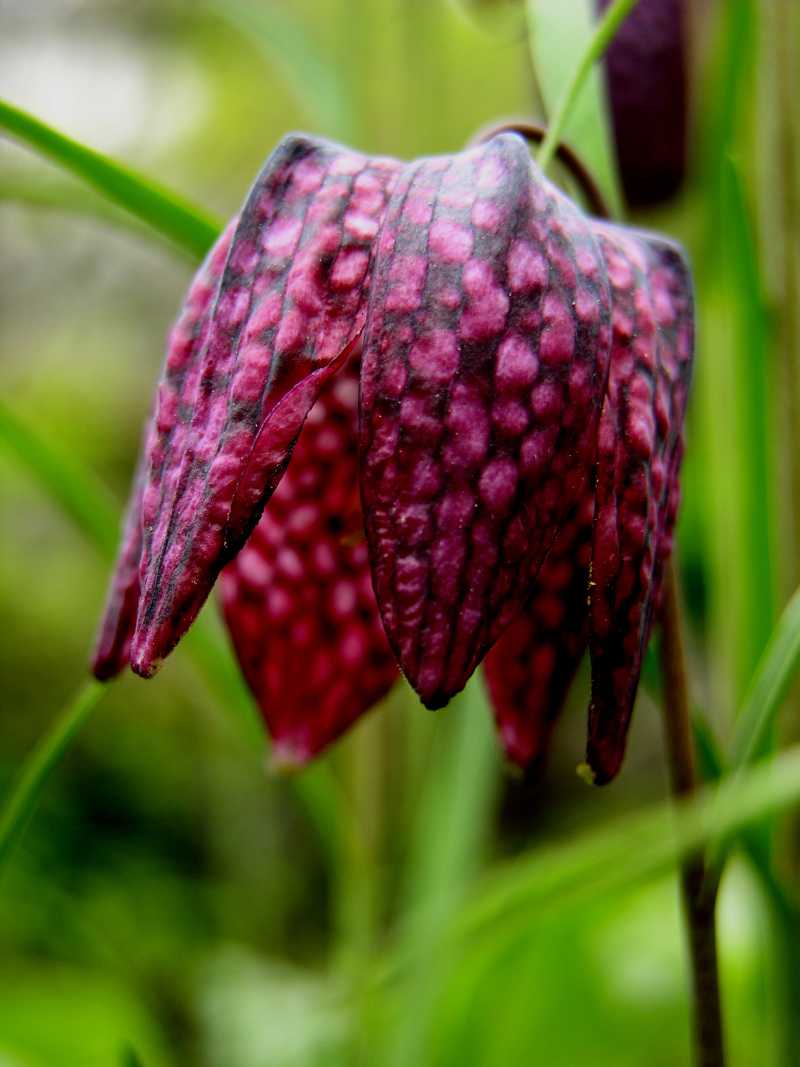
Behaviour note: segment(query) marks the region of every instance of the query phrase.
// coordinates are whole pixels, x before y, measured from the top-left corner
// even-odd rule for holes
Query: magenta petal
[[[92,659],[92,672],[101,680],[112,678],[128,664],[139,604],[140,588],[139,572],[143,541],[142,518],[143,495],[147,486],[150,494],[158,493],[163,472],[172,465],[182,446],[183,427],[179,413],[195,390],[203,345],[208,327],[209,314],[223,270],[237,220],[233,219],[220,236],[193,280],[180,314],[170,333],[162,378],[157,397],[157,415],[149,421],[125,519],[122,541]]]
[[[359,496],[356,430],[359,361],[352,359],[345,370],[326,386],[311,411],[286,473],[243,549],[225,569],[221,578],[224,614],[242,670],[262,710],[274,742],[273,758],[280,764],[301,765],[318,754],[389,690],[398,676],[397,664],[388,646],[372,588]]]
[[[544,758],[552,729],[563,706],[569,687],[586,649],[588,638],[587,600],[592,537],[593,495],[588,491],[571,517],[564,525],[537,576],[532,600],[518,620],[511,624],[488,653],[483,666],[499,735],[508,759],[524,768],[539,763]]]
[[[587,221],[532,163],[524,142],[514,135],[500,135],[482,147],[451,157],[425,160],[403,170],[387,211],[376,254],[362,369],[362,493],[375,589],[387,634],[404,672],[429,707],[440,706],[461,688],[481,658],[529,598],[533,578],[562,523],[584,491],[592,469],[610,345],[610,301],[603,259]]]
[[[688,270],[679,249],[663,241],[598,223],[613,294],[613,341],[609,387],[600,423],[590,611],[591,627],[592,683],[587,760],[599,785],[613,779],[621,764],[642,661],[652,624],[661,568],[668,555],[678,501],[678,471],[682,450],[682,430],[693,359],[692,293]]]
[[[304,420],[328,378],[340,367],[364,325],[371,249],[399,163],[388,160],[372,160],[330,144],[297,136],[285,139],[269,159],[242,210],[213,309],[193,394],[180,407],[181,443],[163,477],[146,487],[143,511],[142,589],[131,657],[134,671],[150,676],[193,621],[223,565],[237,553],[256,524],[264,504],[283,473]]]

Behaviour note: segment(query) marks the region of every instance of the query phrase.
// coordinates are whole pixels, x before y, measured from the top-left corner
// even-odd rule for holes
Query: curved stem
[[[694,998],[694,1036],[697,1067],[723,1067],[725,1061],[717,954],[715,915],[717,893],[706,891],[704,857],[698,853],[689,857],[682,866],[681,877],[683,906],[688,935]],[[664,573],[662,617],[661,661],[664,693],[663,720],[672,794],[678,800],[691,796],[696,790],[697,784],[685,661],[681,629],[679,600],[674,568],[668,563]]]
[[[93,680],[85,683],[24,761],[15,783],[0,812],[0,868],[7,858],[13,846],[27,825],[49,773],[69,746],[71,740],[91,713],[106,689],[100,682]]]
[[[590,211],[597,217],[608,219],[611,214],[607,203],[591,172],[579,156],[569,145],[562,141],[555,147],[555,157],[569,170],[580,186],[584,194]],[[482,130],[472,139],[472,144],[481,144],[499,134],[506,132],[517,133],[533,144],[541,144],[547,136],[547,128],[536,123],[511,121]]]

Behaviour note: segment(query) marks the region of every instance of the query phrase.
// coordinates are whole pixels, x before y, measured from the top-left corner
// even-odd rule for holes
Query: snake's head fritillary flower
[[[187,630],[221,572],[223,610],[244,673],[266,717],[279,761],[302,765],[390,689],[400,668],[428,707],[440,707],[459,691],[484,657],[502,738],[510,758],[524,765],[539,759],[578,660],[588,643],[594,664],[588,759],[599,782],[611,779],[618,769],[675,516],[682,427],[692,356],[691,296],[680,252],[656,238],[586,218],[534,165],[521,138],[506,133],[464,153],[401,164],[298,135],[286,139],[269,159],[245,203],[197,275],[172,335],[93,666],[98,677],[110,677],[127,664],[149,677]]]
[[[684,0],[638,0],[620,27],[605,56],[605,70],[618,164],[626,200],[632,207],[645,207],[657,204],[673,196],[684,182],[687,159],[688,105],[687,18]],[[599,14],[607,8],[612,0],[596,0]]]

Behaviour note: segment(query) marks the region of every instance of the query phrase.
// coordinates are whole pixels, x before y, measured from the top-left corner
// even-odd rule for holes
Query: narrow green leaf
[[[759,758],[763,753],[773,724],[800,664],[800,588],[790,600],[779,621],[760,660],[738,715],[732,744],[729,769],[733,772]]]
[[[88,187],[74,180],[30,169],[19,173],[0,175],[0,200],[18,204],[24,207],[56,212],[97,221],[149,241],[155,241],[162,247],[194,263],[197,258],[195,253],[177,245],[163,234],[144,224],[126,211],[119,208]]]
[[[0,811],[0,868],[29,822],[48,777],[88,718],[105,691],[105,687],[99,682],[92,680],[86,682],[24,761],[15,782]]]
[[[700,713],[696,711],[692,717],[692,729],[700,779],[704,782],[713,782],[720,778],[726,770],[724,758],[717,738],[707,718]]]
[[[221,229],[219,222],[183,198],[130,169],[64,135],[31,115],[0,99],[0,129],[83,179],[108,198],[199,259],[203,257]]]
[[[45,492],[77,526],[105,559],[113,559],[118,544],[118,509],[110,493],[95,475],[76,458],[34,428],[0,399],[0,446],[31,473]]]
[[[105,487],[87,467],[52,440],[45,438],[32,426],[0,401],[0,443],[34,478],[48,495],[84,534],[105,561],[114,560],[119,538],[119,511]],[[206,610],[200,616],[185,639],[186,650],[220,706],[237,725],[238,732],[249,746],[262,753],[267,743],[265,730],[220,624],[212,611]],[[331,769],[325,761],[319,761],[314,767],[292,778],[293,787],[317,830],[327,856],[334,857],[338,789]]]
[[[462,899],[478,861],[493,805],[499,762],[482,678],[476,674],[448,711],[451,721],[442,725],[442,743],[430,762],[428,779],[416,813],[409,868],[406,913],[401,922],[403,943],[400,953],[416,961],[404,993],[404,1002],[397,1025],[391,1029],[384,1063],[396,1067],[429,1061],[429,1034],[435,1014],[436,998],[447,978],[447,960],[436,952],[436,943],[445,928],[452,912]]]
[[[604,194],[613,215],[622,215],[622,202],[605,101],[606,95],[597,63],[611,43],[617,30],[637,0],[615,0],[599,21],[595,21],[593,0],[565,0],[555,3],[550,0],[527,0],[528,38],[534,67],[548,118],[548,133],[538,152],[538,161],[544,170],[549,166],[559,142],[567,141],[588,167]]]

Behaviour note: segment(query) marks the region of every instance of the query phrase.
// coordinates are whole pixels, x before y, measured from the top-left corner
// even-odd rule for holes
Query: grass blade
[[[549,166],[559,143],[564,140],[576,148],[604,193],[613,215],[621,216],[622,202],[600,73],[594,66],[610,45],[619,27],[637,0],[615,0],[598,22],[594,21],[594,4],[586,0],[570,0],[565,4],[556,4],[546,0],[526,0],[530,50],[549,120],[547,135],[539,149],[537,160],[545,171]]]
[[[113,559],[118,541],[118,509],[110,493],[95,475],[78,460],[33,428],[0,399],[0,446],[31,473],[45,492],[84,534],[105,559]]]
[[[183,198],[102,154],[68,137],[26,112],[0,99],[0,129],[84,180],[109,199],[185,250],[197,259],[201,259],[213,243],[222,226],[218,221]]]
[[[57,177],[31,169],[18,174],[0,175],[0,200],[17,204],[26,208],[56,212],[63,215],[83,218],[103,224],[136,236],[149,242],[154,241],[161,247],[196,264],[196,254],[176,245],[173,241],[107,200],[87,186],[68,178]]]
[[[54,442],[46,438],[0,401],[0,442],[17,461],[28,470],[48,495],[85,535],[104,560],[114,559],[119,537],[119,511],[107,490],[91,471]],[[264,729],[219,621],[211,611],[204,611],[185,639],[186,650],[221,708],[236,723],[237,731],[251,749],[263,752],[267,743]],[[293,787],[317,832],[327,857],[334,857],[337,831],[335,813],[337,809],[339,791],[332,770],[324,760],[292,779]]]
[[[442,725],[448,744],[448,756],[441,751],[432,759],[426,791],[417,809],[409,879],[409,896],[404,924],[404,953],[414,961],[396,1026],[392,1027],[384,1061],[388,1067],[402,1067],[406,1064],[430,1061],[429,1034],[435,1014],[436,999],[447,978],[447,961],[437,954],[435,945],[454,907],[460,903],[475,867],[492,809],[499,762],[482,678],[474,676],[451,710],[454,720]]]
[[[737,718],[728,771],[735,772],[762,755],[777,714],[800,664],[800,588],[790,600],[779,621],[760,660]]]
[[[448,925],[443,940],[452,948],[480,947],[479,940],[487,936],[494,940],[511,935],[527,924],[543,921],[544,917],[629,888],[674,869],[685,858],[702,848],[719,833],[726,841],[766,818],[800,804],[800,746],[796,746],[744,772],[737,780],[723,779],[719,785],[707,786],[677,808],[672,800],[666,800],[597,828],[590,829],[571,842],[537,848],[530,856],[520,856],[493,871],[472,899],[460,908]],[[401,952],[394,956],[382,978],[397,977],[412,961]]]
[[[92,680],[86,682],[74,698],[60,714],[48,732],[43,736],[23,763],[15,784],[0,810],[0,869],[30,820],[49,774],[58,763],[106,690],[100,682]]]

